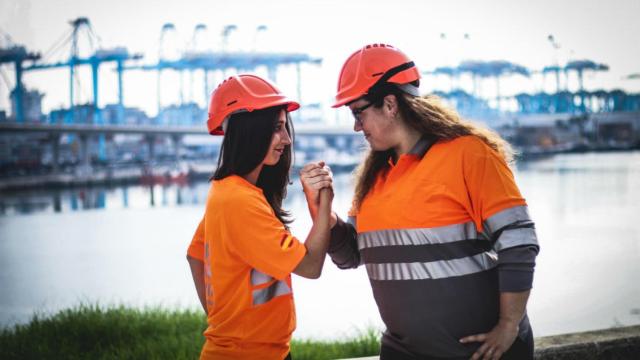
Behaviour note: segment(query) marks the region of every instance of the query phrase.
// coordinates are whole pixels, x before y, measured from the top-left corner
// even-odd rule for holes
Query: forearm
[[[512,326],[517,327],[520,322],[523,318],[525,314],[527,302],[530,294],[530,290],[519,292],[500,292],[500,311],[499,322]]]
[[[307,197],[307,201],[309,213],[312,220],[316,220],[315,219],[318,213],[318,206],[313,205],[313,200]],[[333,229],[336,224],[338,219],[337,214],[330,209],[329,228]]]
[[[321,273],[329,243],[330,222],[331,214],[331,196],[330,189],[324,189],[320,191],[320,199],[317,213],[313,221],[313,225],[309,234],[305,242],[307,252],[305,256],[293,273],[309,278],[318,278]]]
[[[204,262],[200,260],[187,256],[187,258],[198,297],[204,311],[207,313],[206,300],[205,290],[204,271]]]

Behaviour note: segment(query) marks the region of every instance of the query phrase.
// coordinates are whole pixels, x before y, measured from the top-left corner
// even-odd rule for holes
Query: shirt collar
[[[434,140],[431,138],[425,135],[426,136],[422,136],[414,146],[408,153],[409,154],[415,155],[419,157],[420,158],[422,158],[433,144]]]

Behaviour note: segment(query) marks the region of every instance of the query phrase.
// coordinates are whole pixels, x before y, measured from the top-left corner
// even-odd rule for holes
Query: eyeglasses
[[[362,122],[360,118],[361,113],[374,104],[375,103],[371,102],[367,104],[357,108],[351,110],[352,113],[357,123],[358,123],[362,126]]]

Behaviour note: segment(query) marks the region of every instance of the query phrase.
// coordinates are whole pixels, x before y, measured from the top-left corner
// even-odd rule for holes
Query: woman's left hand
[[[460,340],[461,343],[479,342],[483,343],[477,351],[473,355],[471,359],[476,360],[482,359],[485,360],[495,360],[500,359],[503,354],[511,347],[517,337],[519,328],[517,322],[516,324],[501,321],[488,333],[474,335],[465,337]]]

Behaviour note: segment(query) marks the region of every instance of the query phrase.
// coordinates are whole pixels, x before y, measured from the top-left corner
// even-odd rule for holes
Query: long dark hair
[[[242,176],[248,174],[261,164],[268,152],[272,137],[278,123],[280,112],[285,109],[284,105],[269,108],[233,114],[229,119],[220,151],[217,168],[211,180],[220,180],[231,175],[237,175]],[[294,135],[293,128],[288,112],[286,112],[286,129],[292,139],[292,143],[286,146],[278,162],[272,166],[265,165],[259,175],[256,186],[262,189],[266,199],[274,211],[277,218],[286,226],[292,222],[290,213],[282,208],[282,204],[287,192],[286,188],[290,181],[289,173],[291,168],[293,159],[292,148]]]

